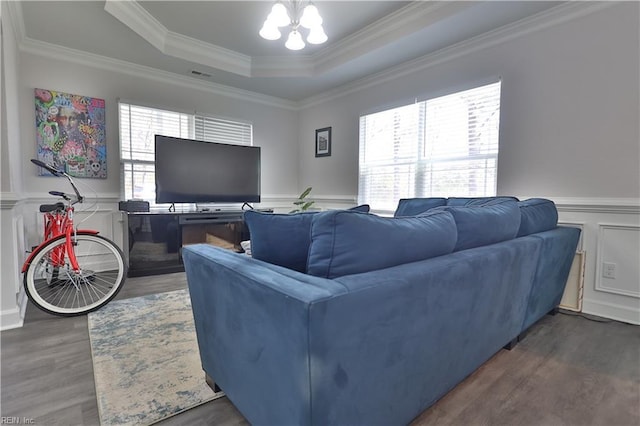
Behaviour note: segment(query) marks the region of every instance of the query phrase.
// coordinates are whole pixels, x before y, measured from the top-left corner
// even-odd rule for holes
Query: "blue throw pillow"
[[[406,199],[400,199],[396,210],[393,217],[415,216],[425,212],[433,208],[446,205],[446,198],[410,198]]]
[[[311,241],[311,219],[320,212],[306,212],[291,214],[276,214],[249,210],[244,213],[244,220],[249,230],[251,242],[251,253],[252,257],[269,263],[281,266],[301,272],[306,272],[308,252]],[[370,206],[365,204],[353,208],[350,210],[369,212]]]
[[[457,238],[456,224],[451,214],[447,212],[428,213],[413,217],[387,218],[374,215],[355,212],[335,211],[313,216],[307,273],[318,277],[332,278],[380,269],[451,253],[455,246]]]
[[[521,222],[517,236],[523,236],[538,232],[541,232],[557,228],[558,214],[556,206],[551,200],[539,198],[533,198],[518,202],[521,215]]]
[[[452,206],[440,207],[436,209],[451,212],[457,225],[458,235],[455,251],[463,250],[495,243],[512,239],[516,237],[520,226],[520,210],[516,201],[509,200],[491,201],[484,205]]]

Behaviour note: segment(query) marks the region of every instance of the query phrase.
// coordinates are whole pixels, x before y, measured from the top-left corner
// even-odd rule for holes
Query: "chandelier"
[[[278,28],[285,27],[291,28],[285,47],[291,50],[299,50],[304,48],[305,44],[300,31],[301,27],[309,30],[307,37],[307,42],[313,44],[322,44],[327,40],[327,36],[324,31],[322,25],[323,21],[315,5],[310,2],[303,0],[288,0],[284,1],[277,1],[272,8],[259,33],[262,38],[269,40],[279,40],[282,34]]]

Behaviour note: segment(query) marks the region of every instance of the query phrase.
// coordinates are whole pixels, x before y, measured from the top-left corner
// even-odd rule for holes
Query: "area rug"
[[[88,321],[99,414],[102,425],[148,425],[224,395],[221,391],[215,394],[206,383],[200,361],[189,295],[187,289],[171,292],[115,301],[88,316]]]

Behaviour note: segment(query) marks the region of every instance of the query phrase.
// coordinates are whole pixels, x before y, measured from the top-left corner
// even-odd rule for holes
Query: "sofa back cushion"
[[[537,198],[527,199],[518,203],[520,208],[521,218],[521,222],[517,236],[524,236],[539,232],[548,231],[557,227],[558,217],[557,209],[553,201],[547,199]]]
[[[312,218],[321,212],[306,212],[291,214],[277,214],[249,210],[244,213],[244,220],[249,230],[251,242],[251,254],[254,258],[301,272],[306,272],[308,253],[311,240],[311,226]],[[356,211],[369,212],[369,205],[361,205],[351,209]]]
[[[398,217],[415,216],[425,212],[433,208],[446,205],[446,198],[410,198],[406,199],[400,199],[396,210],[393,217]]]
[[[376,270],[451,253],[455,246],[457,239],[456,225],[452,215],[448,212],[441,211],[412,217],[388,218],[363,213],[342,211],[323,212],[313,217],[311,229],[311,242],[307,267],[308,274],[326,278],[332,278]]]
[[[449,197],[446,201],[446,206],[459,206],[478,205],[482,205],[494,203],[499,203],[506,200],[518,201],[518,198],[510,196],[496,196],[494,197]]]
[[[483,205],[451,206],[440,207],[435,210],[449,211],[455,219],[458,233],[458,238],[455,249],[457,251],[491,244],[516,238],[520,225],[520,210],[516,201],[509,199],[504,200],[491,200]]]

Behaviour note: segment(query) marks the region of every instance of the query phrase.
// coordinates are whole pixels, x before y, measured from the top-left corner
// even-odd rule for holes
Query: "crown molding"
[[[360,30],[340,40],[331,46],[317,53],[312,56],[316,74],[321,74],[352,60],[395,41],[407,35],[433,24],[447,16],[466,8],[470,7],[473,3],[456,1],[450,2],[440,2],[416,1],[388,15]]]
[[[231,50],[180,34],[170,31],[136,1],[106,0],[104,10],[109,13],[155,47],[164,54],[230,72],[247,77],[251,76],[251,57]]]
[[[63,59],[84,65],[177,85],[246,101],[292,110],[308,108],[411,74],[454,59],[472,52],[488,48],[524,35],[566,22],[598,11],[610,7],[616,3],[598,2],[570,2],[435,52],[330,90],[320,95],[310,97],[300,101],[292,101],[209,82],[201,81],[177,74],[98,55],[28,38],[24,33],[24,24],[20,2],[5,2],[9,10],[19,47],[21,51],[58,60]],[[296,76],[313,74],[318,63],[324,63],[333,60],[333,55],[340,54],[322,51],[314,56],[299,56],[294,62],[284,61],[282,57],[257,57],[253,60],[255,73],[260,77],[273,77],[282,76],[285,71]],[[413,14],[424,17],[427,13],[445,12],[429,2],[417,2],[409,5],[389,17],[390,21],[383,19],[381,24],[375,23],[360,32],[359,39],[375,38],[377,26],[410,19]],[[136,2],[107,0],[104,7],[131,3],[142,9]],[[348,50],[350,44],[357,41],[352,41],[337,44],[335,51]],[[153,31],[153,21],[143,21],[149,31]],[[175,41],[174,45],[180,45],[179,37],[167,36]]]
[[[291,110],[297,110],[297,102],[231,87],[211,82],[200,81],[186,76],[103,56],[36,40],[26,37],[19,45],[20,51],[31,54],[55,60],[63,60],[95,68],[157,81],[162,83],[176,85],[245,101]]]
[[[164,51],[166,38],[169,31],[154,17],[135,1],[121,1],[105,0],[104,10],[113,16],[140,36],[160,51]]]
[[[547,10],[472,38],[463,41],[413,60],[401,64],[372,75],[330,90],[320,95],[310,97],[298,102],[299,109],[309,108],[341,97],[356,92],[415,73],[468,54],[495,46],[528,34],[579,18],[615,5],[615,2],[569,2]]]
[[[252,58],[246,55],[189,37],[173,32],[168,32],[165,42],[165,48],[161,51],[167,55],[183,59],[200,64],[230,72],[249,78],[252,74]]]
[[[252,57],[200,40],[170,31],[136,1],[106,0],[104,10],[109,13],[164,54],[226,71],[247,77],[312,77],[322,74],[425,27],[425,24],[435,23],[447,16],[471,5],[466,2],[438,2],[416,1],[373,23],[329,47],[309,56],[283,57]]]

